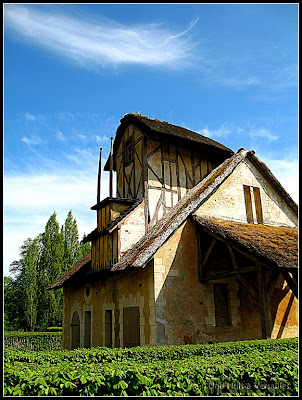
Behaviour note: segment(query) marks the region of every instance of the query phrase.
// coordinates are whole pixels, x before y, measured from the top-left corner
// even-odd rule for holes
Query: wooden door
[[[76,310],[73,314],[72,318],[71,327],[71,349],[79,348],[80,346],[80,321],[79,316],[77,311]]]
[[[105,346],[110,348],[114,347],[112,345],[112,310],[105,310]]]
[[[123,310],[123,335],[124,347],[130,347],[139,346],[140,344],[140,335],[139,312],[139,307],[125,307]]]
[[[230,311],[228,297],[228,293],[227,284],[213,284],[214,290],[215,315],[216,325],[217,326],[226,326],[231,325]]]

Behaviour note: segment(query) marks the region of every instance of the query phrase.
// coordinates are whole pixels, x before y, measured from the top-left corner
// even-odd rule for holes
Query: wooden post
[[[262,338],[265,339],[270,339],[271,337],[271,330],[270,325],[268,308],[267,295],[266,284],[265,275],[261,265],[257,271],[258,286],[259,296],[259,303],[261,320],[262,334]]]
[[[109,168],[110,172],[109,187],[109,197],[113,197],[113,137],[111,137],[111,146],[110,153]]]
[[[100,147],[99,164],[98,170],[98,174],[97,191],[97,203],[101,202],[100,201],[101,185],[101,160],[102,152],[102,148]]]

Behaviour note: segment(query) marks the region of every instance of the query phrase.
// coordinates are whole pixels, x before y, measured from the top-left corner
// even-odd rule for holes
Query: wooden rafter
[[[288,271],[282,271],[282,274],[284,278],[287,282],[295,297],[298,299],[298,287],[297,283],[294,278],[293,278]]]

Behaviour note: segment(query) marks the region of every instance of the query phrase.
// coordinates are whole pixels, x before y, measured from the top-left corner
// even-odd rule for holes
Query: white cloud
[[[26,113],[25,115],[25,119],[28,121],[36,121],[36,117],[32,114],[30,113]]]
[[[61,131],[57,131],[57,135],[56,136],[58,140],[62,142],[66,142],[67,139]]]
[[[76,136],[83,140],[86,140],[87,138],[87,136],[85,135],[79,134]]]
[[[38,145],[44,143],[45,143],[45,141],[41,139],[38,135],[31,135],[31,137],[23,136],[21,140],[22,141],[28,145],[28,146],[33,145]]]
[[[273,141],[278,139],[279,137],[272,134],[268,129],[261,127],[259,128],[251,128],[248,133],[250,137],[261,137],[269,139],[269,141]]]
[[[166,66],[172,68],[187,63],[191,52],[192,44],[189,40],[188,33],[197,21],[193,21],[187,30],[179,33],[172,32],[158,24],[150,24],[131,26],[126,26],[102,19],[97,22],[77,18],[57,13],[52,13],[44,8],[27,7],[23,5],[5,5],[5,25],[30,40],[69,58],[82,65],[88,66],[92,64],[102,66],[109,64],[137,64],[153,66]]]
[[[98,143],[102,143],[106,142],[110,140],[110,137],[105,135],[101,136],[95,135],[94,138],[97,144]]]
[[[217,129],[211,130],[207,127],[202,129],[197,132],[203,135],[211,138],[220,139],[229,137],[231,135],[238,135],[247,136],[247,135],[251,138],[260,137],[268,139],[269,141],[273,141],[279,139],[279,137],[273,134],[269,129],[262,127],[254,127],[256,126],[248,127],[250,126],[244,127],[238,127],[235,123],[231,122],[227,122]]]

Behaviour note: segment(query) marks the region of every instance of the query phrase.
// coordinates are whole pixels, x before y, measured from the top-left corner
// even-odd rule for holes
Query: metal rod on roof
[[[97,190],[97,203],[101,202],[100,201],[101,187],[101,161],[102,151],[102,147],[100,147],[99,163],[98,172]]]
[[[110,152],[109,169],[110,173],[109,186],[109,197],[113,197],[113,137],[111,137],[111,147]]]

